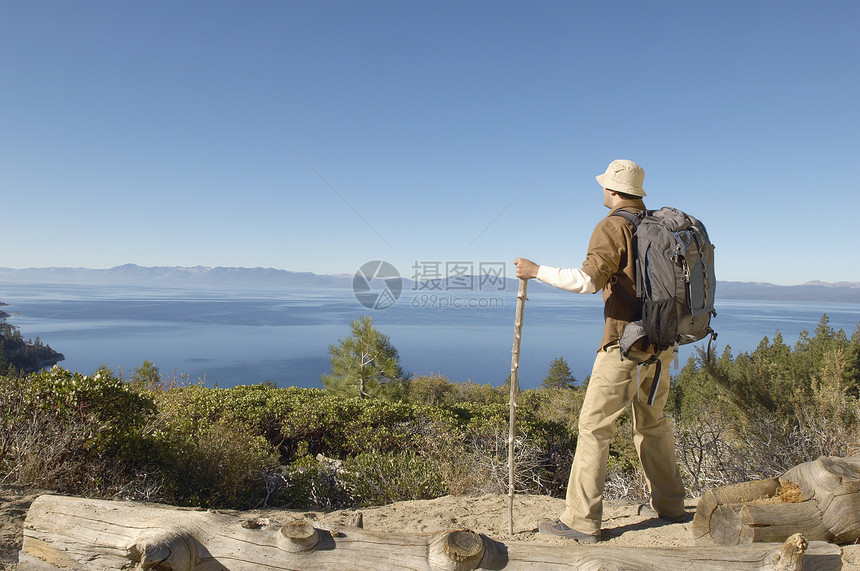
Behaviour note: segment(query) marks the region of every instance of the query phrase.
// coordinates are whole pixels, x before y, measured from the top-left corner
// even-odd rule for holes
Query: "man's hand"
[[[517,258],[514,262],[516,268],[516,277],[525,280],[536,278],[537,276],[539,265],[527,259],[521,258]]]

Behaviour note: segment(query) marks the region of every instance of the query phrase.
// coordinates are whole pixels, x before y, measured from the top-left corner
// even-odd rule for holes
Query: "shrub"
[[[169,477],[169,490],[173,495],[173,501],[178,504],[208,507],[228,507],[246,509],[260,505],[266,497],[265,474],[277,466],[277,458],[265,439],[252,433],[247,427],[228,418],[220,418],[194,432],[173,432],[168,435],[171,453],[162,468]]]
[[[357,505],[383,505],[397,501],[434,498],[445,494],[447,490],[437,464],[413,452],[400,453],[371,451],[346,459],[343,463],[343,469],[337,477]]]
[[[151,465],[157,454],[157,440],[149,430],[155,414],[155,404],[151,398],[109,375],[86,376],[55,367],[26,377],[9,376],[0,378],[0,468],[3,480],[77,494],[108,494],[138,495],[127,486],[129,481],[144,481],[147,489],[140,492],[151,497],[152,488],[161,485],[151,478]]]
[[[407,393],[409,402],[424,405],[439,405],[452,402],[452,397],[455,389],[455,385],[442,375],[435,374],[425,376],[423,375],[414,377],[408,381],[407,388]]]
[[[302,456],[288,466],[281,466],[276,470],[265,473],[267,492],[267,496],[264,505],[270,506],[299,507],[316,507],[322,509],[336,509],[354,505],[354,501],[342,487],[337,478],[337,471],[342,462],[338,461],[318,461],[310,456]]]

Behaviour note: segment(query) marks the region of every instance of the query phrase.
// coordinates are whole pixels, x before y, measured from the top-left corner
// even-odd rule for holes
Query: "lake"
[[[510,374],[516,292],[425,292],[404,290],[396,304],[384,310],[370,310],[359,303],[350,288],[264,288],[244,287],[0,283],[0,300],[8,304],[9,323],[19,327],[25,339],[39,339],[65,355],[62,367],[89,374],[103,364],[127,376],[146,360],[152,361],[165,377],[184,374],[209,386],[227,387],[271,381],[280,386],[320,387],[320,376],[329,370],[328,347],[349,334],[350,321],[370,314],[377,329],[388,335],[399,353],[402,367],[416,375],[438,373],[456,382],[468,380],[499,385]],[[564,357],[579,381],[589,374],[602,329],[602,304],[599,295],[577,295],[531,288],[526,305],[520,358],[520,386],[526,388],[538,387],[554,357]],[[851,335],[860,321],[860,304],[741,301],[727,300],[716,303],[718,315],[711,323],[718,333],[717,354],[730,345],[733,354],[754,350],[762,338],[780,330],[787,344],[794,345],[801,330],[813,331],[825,312],[830,318],[830,325]],[[681,349],[681,364],[693,353],[692,345]]]

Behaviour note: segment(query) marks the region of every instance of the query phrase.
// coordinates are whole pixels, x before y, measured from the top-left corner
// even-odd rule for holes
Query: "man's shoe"
[[[574,540],[579,543],[588,544],[597,543],[599,540],[599,534],[589,534],[577,531],[572,529],[559,520],[551,521],[547,520],[539,523],[539,532],[541,533]]]
[[[638,509],[638,515],[650,518],[658,518],[665,521],[673,523],[682,523],[686,522],[688,517],[686,513],[675,516],[671,516],[659,514],[657,511],[648,504],[641,504]]]

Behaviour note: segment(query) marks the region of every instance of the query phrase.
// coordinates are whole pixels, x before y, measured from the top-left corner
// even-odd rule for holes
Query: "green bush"
[[[140,429],[153,419],[156,411],[155,404],[148,394],[141,393],[115,377],[99,375],[88,376],[55,367],[48,371],[42,371],[26,378],[20,387],[24,398],[24,402],[40,414],[49,416],[57,421],[61,427],[77,423],[87,427],[86,439],[81,445],[98,453],[108,452],[129,460],[137,452],[136,447],[139,443]]]
[[[452,402],[452,398],[454,393],[454,384],[449,381],[446,377],[436,374],[432,375],[422,375],[414,377],[407,382],[407,393],[409,402],[424,405],[439,405]]]
[[[168,487],[166,491],[172,494],[173,502],[183,505],[210,507],[229,507],[243,509],[259,506],[266,496],[265,474],[278,466],[277,458],[273,450],[263,437],[252,433],[247,427],[231,419],[222,417],[194,432],[172,432],[167,435],[171,453],[165,458],[162,470],[167,477]]]
[[[346,459],[343,464],[343,470],[337,477],[357,505],[383,505],[397,501],[434,498],[447,494],[443,478],[436,463],[424,458],[413,452],[400,453],[371,451]]]
[[[155,403],[149,396],[111,376],[99,374],[88,376],[56,367],[25,377],[0,377],[0,435],[0,468],[4,480],[77,494],[107,494],[128,492],[125,481],[139,478],[150,471],[158,456],[158,438],[151,430],[156,411]]]
[[[267,473],[267,490],[269,494],[265,501],[266,505],[281,506],[294,508],[313,507],[324,509],[336,509],[354,505],[354,501],[343,488],[337,478],[337,470],[309,456],[304,456],[295,460],[288,466],[281,466],[278,471]]]
[[[441,406],[430,406],[377,399],[343,398],[315,389],[280,389],[261,386],[214,389],[192,386],[170,389],[159,397],[160,416],[165,431],[175,437],[192,438],[207,426],[224,419],[242,426],[251,434],[263,437],[277,453],[281,469],[276,473],[270,470],[265,502],[274,505],[298,505],[303,501],[320,507],[324,488],[335,498],[331,503],[339,505],[344,501],[338,494],[357,497],[356,501],[368,502],[370,497],[385,497],[379,492],[373,492],[385,469],[407,458],[425,467],[440,485],[423,488],[416,482],[391,491],[390,496],[425,496],[433,489],[437,493],[497,489],[499,466],[507,462],[506,438],[509,409],[507,404],[460,403]],[[573,438],[562,424],[537,418],[530,410],[523,410],[517,421],[528,450],[529,481],[522,488],[534,491],[558,490],[566,478]],[[350,463],[360,458],[369,467],[366,486],[361,487],[354,474],[348,486],[340,479],[335,486],[330,474],[311,465],[318,455]],[[202,503],[209,501],[197,495],[187,501]]]

